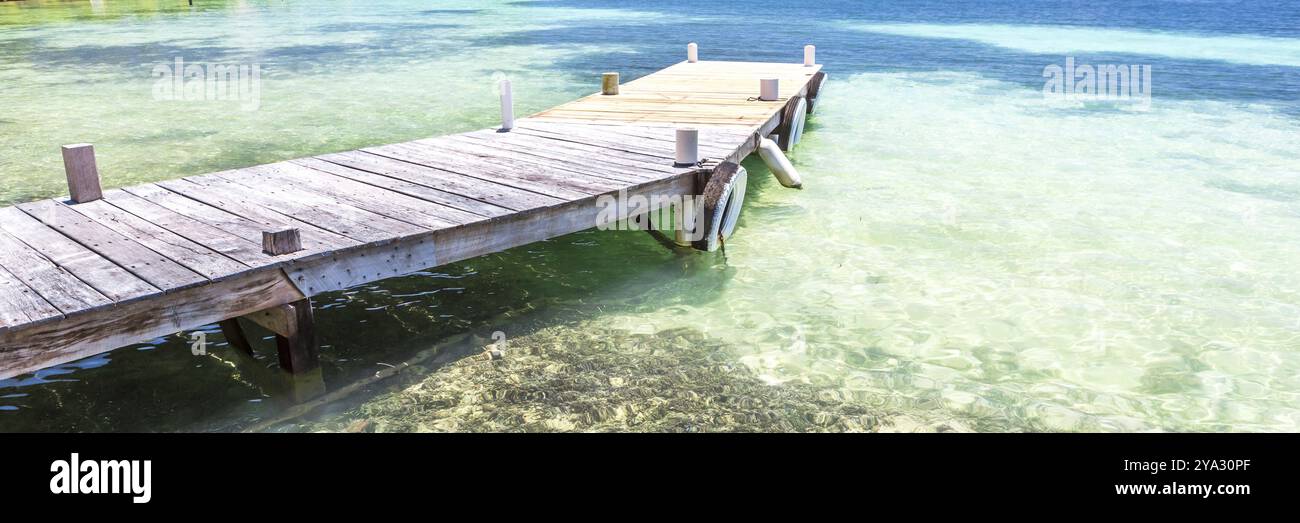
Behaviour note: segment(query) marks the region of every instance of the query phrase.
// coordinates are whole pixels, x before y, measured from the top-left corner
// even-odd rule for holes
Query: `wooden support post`
[[[248,355],[253,355],[252,347],[236,317],[218,322],[218,324],[223,334],[231,346]]]
[[[299,229],[295,228],[289,228],[273,231],[263,231],[263,252],[269,255],[275,256],[292,253],[302,250],[302,246]]]
[[[688,54],[687,61],[690,63],[694,63],[698,62],[698,46],[695,42],[690,42],[687,47]]]
[[[602,95],[615,95],[619,94],[619,73],[615,72],[607,72],[602,74]]]
[[[71,144],[62,146],[62,155],[71,198],[74,203],[85,203],[103,198],[93,145],[89,144]]]
[[[314,329],[314,318],[309,297],[305,299],[261,311],[244,317],[275,333],[281,367],[290,373],[297,374],[313,370],[319,367],[318,352]]]
[[[264,362],[258,360],[252,351],[239,350],[226,353],[217,357],[232,364],[253,384],[273,394],[277,400],[287,400],[283,402],[290,405],[301,403],[323,395],[326,391],[322,373],[320,368],[300,373],[292,373],[267,367]],[[224,331],[225,322],[222,322]]]

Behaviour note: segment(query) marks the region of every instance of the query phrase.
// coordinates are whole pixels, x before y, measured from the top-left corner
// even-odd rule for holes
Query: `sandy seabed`
[[[935,432],[970,431],[967,424],[957,420],[922,420],[913,416],[878,411],[837,391],[800,383],[767,384],[736,360],[730,347],[693,329],[675,329],[640,335],[619,330],[552,326],[466,356],[434,369],[417,364],[386,381],[375,395],[340,410],[282,423],[270,428],[276,431],[407,432],[555,432],[578,431],[701,432]]]

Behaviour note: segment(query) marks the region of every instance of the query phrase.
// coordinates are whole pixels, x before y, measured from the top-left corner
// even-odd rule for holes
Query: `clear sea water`
[[[633,78],[682,60],[686,42],[698,41],[704,59],[799,61],[804,43],[814,43],[831,79],[793,159],[806,178],[804,191],[784,190],[758,161],[746,162],[751,178],[740,229],[723,254],[675,255],[642,234],[590,231],[317,298],[326,383],[341,386],[457,334],[513,333],[572,321],[639,334],[688,327],[736,347],[736,360],[776,388],[801,383],[842,390],[849,397],[902,412],[994,418],[1007,430],[1296,431],[1300,426],[1300,78],[1300,4],[1287,1],[718,1],[255,1],[24,1],[0,4],[0,204],[54,196],[64,191],[58,144],[94,142],[107,186],[124,185],[485,127],[496,118],[495,78],[512,78],[520,113],[539,110],[593,91],[603,70]],[[0,430],[190,430],[232,426],[282,409],[271,393],[216,358],[191,356],[188,340],[178,335],[123,348],[75,363],[0,382]],[[1080,63],[1149,65],[1153,71],[1151,108],[1145,111],[1108,103],[1045,104],[1042,71],[1070,56]],[[189,62],[259,64],[262,74],[260,109],[244,112],[236,102],[156,102],[151,69],[180,57]]]

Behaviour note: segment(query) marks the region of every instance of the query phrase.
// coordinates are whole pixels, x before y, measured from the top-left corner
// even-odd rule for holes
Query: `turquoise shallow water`
[[[742,226],[724,254],[674,256],[642,234],[589,231],[403,278],[323,296],[318,300],[327,384],[345,384],[458,333],[522,335],[536,328],[566,324],[644,334],[689,327],[733,346],[732,358],[775,388],[803,384],[842,391],[846,397],[923,417],[976,416],[1010,430],[1115,430],[1296,431],[1300,420],[1300,218],[1300,36],[1295,12],[1246,3],[1225,18],[1219,3],[1097,2],[1092,9],[1068,9],[1055,4],[948,3],[941,12],[924,3],[722,4],[482,3],[468,8],[453,2],[198,2],[194,9],[157,2],[0,2],[0,83],[6,92],[0,126],[0,201],[9,204],[63,191],[57,144],[94,141],[107,184],[115,186],[484,127],[495,122],[494,79],[511,77],[522,114],[590,92],[605,69],[634,77],[680,60],[685,41],[699,41],[705,58],[797,61],[803,43],[814,41],[832,79],[794,159],[807,181],[805,191],[786,191],[754,160]],[[0,430],[162,430],[227,427],[278,412],[277,396],[218,358],[191,356],[186,339],[175,335],[0,383]],[[1101,103],[1044,103],[1041,71],[1069,56],[1091,63],[1147,64],[1154,68],[1153,104],[1147,112]],[[243,111],[236,102],[156,102],[150,70],[179,56],[189,61],[258,64],[263,72],[259,110]],[[750,20],[744,31],[719,32],[741,8],[776,13]]]

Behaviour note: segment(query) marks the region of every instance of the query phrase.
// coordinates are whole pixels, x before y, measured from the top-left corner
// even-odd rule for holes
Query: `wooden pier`
[[[795,101],[813,102],[824,75],[817,64],[687,61],[616,87],[617,95],[597,93],[514,122],[512,129],[488,129],[101,191],[90,146],[67,146],[64,152],[72,197],[41,200],[0,209],[0,380],[203,325],[219,323],[234,346],[248,349],[238,319],[260,324],[278,335],[281,367],[297,374],[317,367],[310,297],[598,226],[597,197],[605,195],[701,195],[715,165],[743,160],[761,140],[791,123]],[[675,129],[686,126],[698,129],[699,165],[675,164]],[[779,78],[780,96],[774,100],[758,100],[760,79]]]

